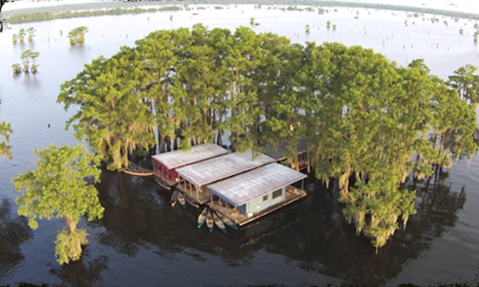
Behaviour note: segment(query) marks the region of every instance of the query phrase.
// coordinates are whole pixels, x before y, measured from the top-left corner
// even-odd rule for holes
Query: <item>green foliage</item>
[[[144,92],[145,86],[140,80],[144,74],[141,70],[144,64],[138,59],[140,54],[134,53],[126,47],[122,47],[122,51],[109,60],[99,57],[74,79],[65,83],[61,87],[61,93],[58,98],[58,102],[63,102],[66,110],[71,104],[81,104],[81,108],[72,119],[68,120],[68,126],[77,121],[73,126],[76,132],[75,137],[80,140],[86,137],[91,147],[97,151],[103,160],[109,164],[108,168],[112,170],[122,169],[128,166],[128,153],[133,151],[136,147],[150,148],[154,140],[152,132],[154,125],[153,114],[149,110],[148,104],[140,100],[139,96]]]
[[[29,42],[33,41],[33,37],[35,36],[34,34],[36,30],[35,31],[34,27],[31,27],[27,29],[28,37],[28,41],[31,41]]]
[[[306,34],[307,33],[311,32],[310,31],[310,26],[308,23],[305,27]]]
[[[87,213],[90,221],[102,216],[103,208],[100,204],[97,196],[98,192],[94,186],[88,183],[87,179],[95,183],[99,182],[100,171],[97,166],[99,162],[99,157],[89,153],[84,145],[80,145],[70,148],[66,145],[62,147],[52,145],[40,151],[34,148],[34,155],[38,157],[36,170],[30,170],[12,179],[17,191],[23,194],[15,200],[20,206],[18,214],[29,218],[29,224],[32,229],[36,229],[38,225],[36,218],[45,218],[50,219],[54,216],[60,218],[68,215],[72,217],[75,225],[81,217]]]
[[[13,73],[15,75],[17,75],[21,73],[22,72],[22,68],[21,68],[20,64],[16,63],[12,65]]]
[[[384,245],[400,224],[405,226],[410,215],[415,213],[414,204],[415,192],[400,188],[411,173],[417,180],[430,177],[434,168],[450,166],[458,156],[474,154],[477,147],[473,137],[476,120],[472,105],[478,104],[475,69],[457,70],[448,84],[431,74],[422,60],[415,60],[407,67],[399,67],[384,56],[359,46],[347,47],[338,43],[325,43],[319,46],[314,43],[291,44],[289,40],[271,33],[257,34],[249,27],[240,27],[233,33],[226,29],[209,29],[197,23],[191,30],[185,28],[157,31],[138,41],[133,49],[122,47],[120,52],[109,59],[97,58],[73,79],[62,85],[58,101],[64,103],[67,110],[71,105],[79,105],[79,112],[67,122],[74,127],[78,139],[86,139],[111,169],[123,169],[127,163],[127,155],[139,147],[146,148],[157,143],[163,152],[173,145],[187,150],[196,143],[219,142],[226,130],[233,149],[240,152],[252,149],[254,155],[267,144],[275,146],[286,141],[286,158],[293,168],[299,167],[297,149],[300,139],[308,139],[308,155],[317,177],[328,183],[333,178],[338,178],[345,217],[378,248]],[[350,185],[349,178],[354,178],[356,183]]]
[[[12,159],[11,150],[12,145],[9,145],[10,135],[12,133],[11,124],[9,123],[4,122],[0,122],[0,139],[3,138],[0,142],[0,156],[5,156],[10,160]]]
[[[75,261],[81,259],[82,250],[82,246],[88,244],[88,240],[86,238],[88,234],[85,229],[78,229],[73,233],[69,233],[67,229],[63,229],[57,236],[55,243],[55,256],[57,257],[57,261],[60,265],[67,264],[71,261]]]
[[[330,29],[331,27],[331,22],[329,21],[327,21],[327,29]]]
[[[19,31],[18,38],[20,42],[23,42],[26,34],[25,31],[24,27],[23,29],[22,27]]]
[[[20,57],[23,62],[23,70],[26,74],[27,73],[29,72],[31,56],[32,53],[31,50],[28,49],[23,52]]]
[[[68,10],[57,13],[53,13],[48,11],[31,12],[27,13],[21,13],[15,14],[9,17],[9,23],[16,24],[30,22],[45,21],[59,19],[64,19],[84,17],[98,16],[109,15],[121,15],[132,14],[149,13],[159,11],[177,11],[181,10],[181,6],[163,6],[165,7],[142,9],[137,7],[132,9],[128,9],[116,7],[111,9],[90,10],[82,11],[74,11]]]
[[[27,74],[30,70],[30,63],[32,64],[31,69],[32,73],[36,73],[38,65],[35,62],[38,57],[40,54],[40,52],[32,52],[32,51],[28,49],[23,52],[20,57],[23,62],[23,71]],[[21,68],[19,71],[19,65],[15,63],[12,67],[14,71],[14,74],[17,74],[21,72]]]
[[[256,18],[252,17],[250,19],[250,24],[253,25],[254,25],[255,21],[255,19]]]
[[[453,89],[457,90],[459,96],[465,101],[469,103],[473,112],[475,112],[479,104],[479,75],[475,74],[477,70],[477,67],[472,65],[466,65],[456,70],[452,76],[449,76],[449,80],[448,83]]]
[[[18,35],[16,34],[14,34],[12,35],[13,43],[17,43],[18,41]]]
[[[102,217],[104,208],[100,204],[97,190],[93,184],[99,182],[100,170],[97,166],[101,158],[88,152],[85,146],[81,145],[70,148],[66,145],[62,147],[52,145],[40,151],[34,148],[34,155],[38,157],[36,170],[30,170],[12,179],[16,189],[21,194],[15,201],[19,205],[18,214],[29,218],[29,226],[33,229],[38,228],[37,218],[45,218],[50,219],[54,217],[60,218],[64,216],[68,229],[68,233],[62,232],[56,241],[59,245],[56,252],[60,259],[61,264],[68,262],[63,255],[73,256],[69,259],[75,260],[79,258],[78,243],[85,244],[85,231],[76,231],[76,225],[82,216],[86,214],[89,221]]]
[[[74,45],[77,43],[81,44],[84,43],[85,37],[85,33],[89,32],[88,31],[88,28],[84,26],[80,26],[80,27],[75,28],[69,32],[68,37],[70,40],[70,45]]]

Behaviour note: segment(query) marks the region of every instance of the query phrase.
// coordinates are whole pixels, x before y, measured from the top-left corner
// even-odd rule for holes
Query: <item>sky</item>
[[[382,4],[391,4],[415,7],[420,7],[441,9],[479,14],[479,0],[348,0],[339,0],[341,1]],[[101,0],[17,0],[15,1],[6,3],[2,10],[4,12],[17,9],[40,7],[59,5],[74,3],[81,3],[96,2]],[[330,1],[334,3],[334,0]]]

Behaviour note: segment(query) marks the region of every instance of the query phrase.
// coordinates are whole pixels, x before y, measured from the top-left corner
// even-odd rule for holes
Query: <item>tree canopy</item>
[[[12,157],[11,154],[11,145],[9,145],[10,134],[12,133],[11,124],[9,123],[4,122],[0,122],[0,139],[2,139],[2,141],[0,141],[0,156],[6,156],[10,161]]]
[[[38,158],[36,170],[31,170],[12,179],[17,191],[23,193],[15,200],[19,207],[18,214],[29,218],[29,225],[33,230],[38,227],[37,218],[65,218],[67,228],[59,233],[56,242],[56,255],[60,264],[68,263],[72,260],[78,260],[82,252],[81,246],[87,243],[85,230],[77,230],[76,225],[82,216],[86,214],[89,221],[102,217],[104,208],[100,204],[97,190],[93,184],[99,182],[100,170],[97,166],[101,158],[88,152],[85,146],[81,145],[70,148],[66,145],[62,147],[52,145],[40,151],[34,148],[34,153]]]
[[[178,146],[186,149],[201,142],[220,142],[224,133],[228,133],[233,150],[243,151],[247,149],[259,151],[266,145],[287,142],[288,159],[296,168],[298,143],[303,137],[308,140],[309,158],[317,178],[327,183],[334,178],[338,180],[345,218],[356,225],[357,230],[369,237],[377,248],[383,245],[399,226],[398,219],[405,225],[410,215],[415,213],[414,202],[415,192],[402,187],[409,174],[419,179],[432,175],[434,167],[447,167],[462,154],[473,155],[477,147],[473,136],[476,124],[475,97],[479,80],[473,68],[458,69],[447,83],[432,74],[422,60],[416,60],[406,67],[401,67],[375,51],[357,46],[347,47],[339,43],[322,43],[291,44],[287,38],[270,33],[257,34],[248,27],[240,27],[234,32],[219,28],[210,30],[198,23],[190,30],[185,28],[157,31],[138,41],[133,48],[122,47],[119,53],[109,59],[97,58],[73,79],[63,84],[58,99],[67,109],[72,105],[80,105],[78,113],[68,122],[75,130],[78,139],[86,138],[112,169],[123,169],[127,162],[126,153],[136,147],[147,148],[157,143],[162,151]]]

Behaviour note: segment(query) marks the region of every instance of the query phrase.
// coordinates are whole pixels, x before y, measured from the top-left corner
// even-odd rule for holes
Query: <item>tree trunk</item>
[[[75,233],[76,229],[76,224],[74,223],[72,218],[71,215],[64,215],[66,223],[69,233],[70,234],[71,234]]]

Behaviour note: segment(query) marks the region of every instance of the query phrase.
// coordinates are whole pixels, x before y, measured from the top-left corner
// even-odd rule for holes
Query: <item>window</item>
[[[273,200],[274,199],[281,196],[282,194],[282,189],[281,189],[274,191],[272,195]]]
[[[268,194],[267,194],[263,196],[263,201],[269,200],[268,199]]]

